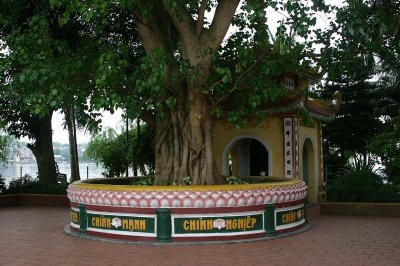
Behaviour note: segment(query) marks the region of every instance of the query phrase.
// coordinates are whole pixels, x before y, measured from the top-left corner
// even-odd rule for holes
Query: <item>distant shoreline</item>
[[[0,173],[5,180],[7,185],[14,179],[18,179],[22,176],[24,176],[27,174],[35,178],[37,175],[37,166],[36,161],[12,161],[5,165],[0,164]],[[97,165],[96,162],[80,162],[79,165],[80,175],[82,179],[93,178],[103,178],[102,172],[104,172],[104,169],[102,165]],[[70,168],[70,161],[63,161],[61,162],[57,162],[60,173],[64,173],[67,174],[67,181],[71,175]]]

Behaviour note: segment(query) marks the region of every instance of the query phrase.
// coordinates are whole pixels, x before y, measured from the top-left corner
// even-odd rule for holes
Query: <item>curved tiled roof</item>
[[[311,98],[305,95],[305,89],[314,81],[320,79],[321,75],[312,71],[300,70],[301,73],[293,72],[289,72],[285,75],[291,75],[303,78],[298,83],[293,91],[289,89],[286,95],[279,98],[274,101],[264,102],[260,107],[260,112],[265,115],[280,114],[302,112],[306,112],[311,117],[323,121],[328,121],[333,119],[338,111],[341,103],[341,95],[338,91],[333,95],[332,100],[325,101],[323,100]],[[234,102],[225,103],[224,111],[233,110],[235,105]]]
[[[336,106],[330,106],[329,107],[328,102],[322,102],[321,100],[317,100],[309,98],[306,98],[305,101],[305,106],[308,111],[324,116],[331,117],[331,116],[334,117],[338,110],[337,110]]]
[[[305,96],[306,95],[299,95],[295,97],[282,97],[276,101],[264,104],[261,108],[261,112],[267,115],[276,114],[280,114],[301,111],[305,111],[312,117],[319,120],[326,121],[332,120],[338,111],[340,104],[340,100],[334,98],[332,101],[325,101],[317,99],[313,99]]]

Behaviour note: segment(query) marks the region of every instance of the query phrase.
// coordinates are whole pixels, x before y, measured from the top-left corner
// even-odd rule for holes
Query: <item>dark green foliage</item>
[[[324,173],[326,180],[336,180],[337,178],[337,173],[344,170],[348,168],[346,159],[347,160],[348,159],[343,156],[341,156],[338,150],[334,151],[335,150],[328,150],[328,146],[327,148],[324,152],[324,156],[323,160],[324,164]]]
[[[6,135],[0,135],[0,163],[6,162],[7,160],[8,153],[10,144],[11,144],[11,137],[10,137]]]
[[[126,149],[126,144],[122,138],[118,138],[118,134],[112,129],[106,129],[108,130],[94,137],[89,143],[87,149],[85,153],[88,157],[103,165],[106,171],[102,174],[107,177],[118,177],[124,174],[126,168],[128,163],[126,157],[127,154]]]
[[[154,176],[140,176],[136,177],[127,177],[107,178],[91,179],[83,181],[86,183],[86,182],[92,184],[98,184],[119,185],[131,185],[148,186],[152,186],[154,183]]]
[[[400,49],[400,6],[399,1],[387,0],[377,0],[353,1],[347,0],[343,6],[337,8],[336,13],[336,19],[331,23],[326,36],[322,36],[325,41],[326,47],[321,62],[323,66],[326,62],[330,67],[329,76],[333,76],[340,75],[344,72],[367,71],[376,71],[388,73],[392,71],[398,71],[399,67]],[[330,65],[333,60],[341,63],[334,65]],[[339,33],[340,38],[336,38]],[[360,65],[361,61],[364,66]],[[378,62],[374,61],[378,58]]]
[[[109,177],[116,177],[124,175],[127,166],[131,166],[134,159],[134,155],[139,154],[138,163],[138,167],[143,175],[154,173],[154,153],[151,144],[154,138],[154,130],[147,126],[141,125],[141,135],[138,147],[139,151],[136,150],[137,144],[137,131],[134,129],[129,131],[129,137],[128,150],[126,144],[126,133],[117,134],[114,130],[108,129],[104,132],[96,136],[90,142],[85,153],[90,158],[103,165],[106,170],[106,172],[102,174]]]
[[[87,111],[86,102],[89,95],[86,90],[90,83],[89,74],[93,58],[90,58],[88,51],[98,51],[86,45],[88,39],[81,38],[80,33],[84,28],[80,20],[75,20],[61,28],[58,22],[58,16],[62,10],[51,9],[48,0],[23,1],[19,0],[1,1],[0,8],[0,33],[1,37],[0,58],[0,120],[5,121],[4,125],[6,132],[15,137],[28,137],[31,143],[27,145],[35,156],[37,162],[41,180],[54,184],[56,180],[51,134],[51,119],[53,112],[77,101],[80,110]]]
[[[227,176],[226,179],[227,183],[231,185],[244,184],[250,184],[239,177],[231,176]]]
[[[330,146],[328,158],[335,156],[346,165],[349,166],[349,158],[356,159],[355,165],[367,168],[377,161],[385,167],[385,173],[387,180],[394,183],[398,183],[399,169],[396,165],[396,156],[399,139],[393,130],[395,121],[393,118],[399,115],[399,107],[400,95],[399,91],[400,25],[400,6],[399,1],[366,0],[364,1],[345,1],[344,5],[337,7],[336,18],[325,33],[326,46],[319,62],[327,74],[327,85],[324,89],[328,97],[337,90],[341,92],[343,96],[341,108],[336,118],[325,126],[326,147]],[[332,173],[335,169],[328,168],[328,173]],[[328,176],[328,180],[332,180],[332,176]],[[372,157],[374,161],[369,161]]]
[[[148,178],[146,177],[117,177],[115,178],[100,178],[84,180],[81,182],[92,184],[99,184],[118,185],[130,185],[135,181],[137,181],[143,178]],[[155,177],[150,177],[153,178]]]
[[[361,170],[357,171],[345,171],[341,173],[336,180],[329,182],[328,180],[327,189],[327,201],[340,202],[370,202],[374,203],[393,202],[400,202],[400,187],[389,184],[384,184],[380,176],[369,170]]]
[[[135,179],[132,183],[132,185],[147,186],[152,186],[154,182],[154,178],[150,177],[145,177],[143,178]]]
[[[28,194],[46,194],[63,195],[67,194],[66,190],[69,184],[67,183],[57,183],[51,184],[42,182],[38,179],[34,179],[28,175],[26,175],[19,179],[13,179],[9,184],[8,188],[4,192],[4,194],[22,194],[20,193]]]
[[[343,77],[339,80],[335,80],[335,85],[330,85],[326,86],[321,94],[323,98],[329,98],[336,91],[340,91],[342,98],[340,109],[334,120],[327,122],[323,128],[324,132],[326,152],[326,163],[332,165],[350,166],[349,161],[350,159],[354,160],[354,165],[360,166],[357,169],[370,167],[371,163],[370,150],[366,147],[372,138],[381,132],[383,124],[379,115],[373,112],[379,99],[379,95],[377,92],[377,84],[371,83],[366,81],[362,78],[358,79],[355,77]],[[335,169],[328,169],[330,173]]]
[[[154,176],[140,176],[138,177],[128,177],[106,178],[101,178],[95,179],[83,180],[84,183],[95,184],[121,185],[131,185],[150,186],[154,185]],[[239,184],[254,184],[269,183],[284,182],[290,180],[285,178],[263,177],[243,177],[225,176],[226,183],[234,185]],[[184,183],[180,184],[171,184],[175,186],[187,185],[191,185],[192,181],[190,175],[183,179]]]
[[[363,153],[366,145],[369,139],[378,133],[382,124],[379,120],[379,116],[374,116],[371,111],[375,106],[377,98],[374,94],[374,86],[363,81],[353,81],[354,85],[348,83],[341,86],[335,86],[326,88],[326,90],[331,92],[338,91],[342,92],[342,105],[335,119],[327,124],[325,135],[334,146],[354,152]]]
[[[0,194],[3,194],[5,192],[6,188],[5,180],[0,173]]]
[[[371,142],[368,147],[370,148],[372,152],[376,154],[381,158],[382,162],[385,167],[385,171],[386,177],[388,181],[394,184],[400,184],[400,147],[399,143],[400,139],[400,116],[392,119],[391,123],[393,127],[388,130],[373,138],[372,138]]]

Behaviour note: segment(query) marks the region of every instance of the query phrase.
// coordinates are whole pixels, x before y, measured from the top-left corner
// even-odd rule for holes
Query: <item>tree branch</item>
[[[223,95],[223,96],[216,100],[214,106],[217,106],[223,102],[234,92],[241,89],[238,86],[239,81],[246,75],[256,66],[257,66],[267,53],[268,52],[264,52],[264,54],[257,59],[250,67],[237,78],[234,85],[231,90],[227,93]]]
[[[219,106],[222,103],[226,100],[227,100],[228,97],[231,96],[232,93],[239,90],[244,90],[248,88],[249,87],[246,87],[240,88],[236,86],[232,88],[229,92],[225,94],[216,101],[215,100],[215,104],[213,104],[213,107]]]
[[[208,47],[209,47],[215,50],[220,46],[228,30],[231,23],[236,10],[241,0],[223,0],[218,2],[219,3],[216,9],[215,13],[210,29],[208,30],[209,36],[203,38],[209,38],[209,43]],[[202,36],[207,36],[206,34]]]
[[[147,54],[149,54],[155,49],[159,48],[166,52],[169,59],[174,58],[174,50],[173,46],[170,32],[172,21],[168,14],[165,11],[163,6],[161,2],[153,0],[152,3],[154,9],[154,13],[148,17],[142,16],[136,9],[133,13],[133,15],[137,24],[137,28]],[[175,62],[165,63],[164,74],[164,79],[167,85],[168,84],[170,75],[177,67]],[[174,89],[167,86],[167,89],[172,93],[177,93]]]
[[[197,21],[196,28],[197,37],[200,37],[203,29],[205,13],[206,10],[208,5],[208,0],[202,0],[199,11],[198,12],[198,17]]]
[[[155,11],[153,16],[147,17],[142,16],[137,10],[133,11],[133,16],[136,22],[138,31],[143,43],[145,49],[147,54],[150,54],[153,50],[157,48],[161,48],[166,51],[170,53],[171,56],[173,56],[173,51],[172,44],[170,36],[170,26],[171,22],[164,12],[163,7],[158,1],[153,1],[153,7]]]
[[[155,49],[162,46],[162,42],[156,34],[151,24],[148,23],[139,13],[140,12],[133,11],[133,16],[135,19],[138,31],[143,43],[144,48],[147,54],[149,54]]]
[[[154,115],[149,112],[145,110],[142,110],[142,112],[140,118],[142,120],[147,123],[150,127],[155,128],[156,126],[156,121]]]
[[[182,40],[183,49],[184,57],[188,55],[189,51],[194,50],[193,48],[199,46],[199,42],[195,34],[196,33],[195,22],[192,17],[183,4],[178,1],[175,8],[172,8],[169,4],[168,6],[168,1],[163,1],[163,5],[171,20],[178,32]]]

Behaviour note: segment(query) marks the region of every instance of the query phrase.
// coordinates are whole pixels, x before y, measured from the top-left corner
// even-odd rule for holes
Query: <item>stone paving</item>
[[[69,222],[69,212],[68,208],[44,207],[12,207],[0,208],[0,265],[144,265],[286,265],[387,265],[400,266],[400,218],[378,217],[332,216],[319,216],[319,206],[315,206],[308,209],[309,220],[312,225],[310,230],[301,234],[289,237],[266,241],[234,244],[220,244],[185,246],[145,246],[110,243],[75,238],[64,233],[64,226]]]

